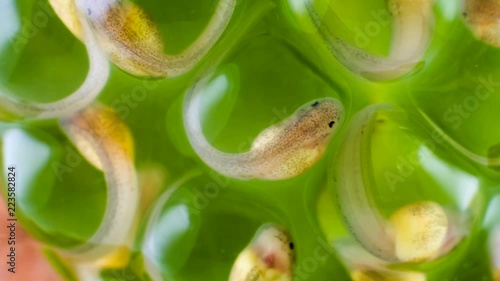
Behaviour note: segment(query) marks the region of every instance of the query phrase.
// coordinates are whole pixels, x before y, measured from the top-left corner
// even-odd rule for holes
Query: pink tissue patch
[[[265,263],[267,267],[272,268],[274,268],[275,264],[275,256],[273,254],[269,254],[264,257],[264,263]]]
[[[0,280],[7,281],[25,281],[29,280],[46,281],[62,281],[62,280],[46,260],[42,253],[40,245],[25,232],[20,227],[19,221],[15,221],[15,239],[16,243],[15,248],[15,254],[16,258],[15,267],[15,274],[7,270],[11,267],[7,264],[9,257],[6,256],[10,254],[10,249],[13,245],[8,244],[10,233],[7,209],[7,207],[2,197],[0,201]]]

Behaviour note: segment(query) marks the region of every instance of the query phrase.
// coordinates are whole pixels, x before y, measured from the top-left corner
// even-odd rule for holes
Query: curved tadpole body
[[[461,219],[438,204],[430,201],[423,201],[403,206],[391,215],[389,219],[384,218],[380,213],[366,185],[369,178],[370,152],[369,132],[377,112],[382,110],[391,111],[395,110],[389,104],[376,104],[368,107],[356,115],[352,122],[343,144],[339,150],[334,177],[334,182],[344,220],[352,233],[365,249],[377,257],[389,262],[421,262],[437,258],[451,250],[462,238],[465,231],[457,222]]]
[[[439,136],[449,144],[453,148],[468,159],[474,162],[483,166],[489,167],[493,169],[500,169],[500,157],[495,153],[499,146],[498,145],[490,147],[489,155],[485,156],[480,155],[473,152],[468,149],[455,140],[450,136],[433,121],[426,114],[420,110],[422,116],[428,123],[437,134]]]
[[[121,246],[126,245],[134,219],[139,197],[137,177],[134,165],[133,154],[133,138],[128,128],[114,111],[101,105],[95,105],[60,121],[60,126],[67,136],[86,159],[97,168],[103,171],[107,186],[107,203],[104,216],[98,229],[84,245],[70,251],[75,257],[93,260],[97,257],[105,255]]]
[[[88,24],[84,21],[80,21],[79,17],[76,14],[71,20],[74,30],[78,30],[78,37],[82,39],[87,50],[89,62],[89,70],[86,78],[82,85],[74,92],[62,99],[55,102],[45,103],[40,103],[17,99],[10,96],[7,90],[0,88],[0,120],[6,121],[27,118],[45,119],[50,118],[57,118],[69,115],[91,104],[102,90],[107,82],[109,74],[109,64],[105,55],[100,49],[94,36]],[[60,11],[75,8],[69,4],[63,7],[59,6],[55,11]]]
[[[367,78],[375,80],[388,80],[398,78],[412,71],[416,65],[420,62],[429,44],[431,36],[433,23],[433,12],[432,10],[433,0],[388,0],[388,9],[392,16],[393,22],[393,32],[391,45],[388,56],[384,57],[369,54],[357,46],[354,46],[335,36],[331,29],[325,25],[324,21],[312,5],[312,0],[306,0],[306,9],[313,23],[318,29],[320,35],[330,51],[341,63],[352,71],[361,74]]]
[[[232,16],[237,0],[219,0],[212,18],[205,29],[195,42],[180,54],[174,55],[167,55],[163,53],[164,46],[160,31],[156,25],[140,7],[130,1],[124,0],[75,0],[81,12],[86,14],[87,18],[98,37],[100,46],[108,55],[111,61],[126,72],[137,76],[160,77],[172,77],[181,75],[190,70],[208,53],[218,40],[225,30]]]
[[[463,15],[464,19],[475,36],[480,40],[496,47],[500,47],[500,2],[495,0],[464,0]]]
[[[255,139],[249,151],[244,153],[234,154],[219,151],[208,142],[203,133],[200,118],[200,99],[202,83],[198,81],[188,92],[185,97],[183,113],[184,117],[184,125],[189,140],[193,148],[201,159],[209,166],[221,174],[235,178],[247,179],[254,178],[272,180],[277,180],[290,178],[300,174],[308,169],[321,158],[331,138],[336,132],[343,120],[344,115],[342,103],[333,98],[321,98],[310,102],[302,106],[293,114],[285,120],[262,131]]]
[[[260,281],[292,281],[292,273],[295,263],[295,247],[290,235],[283,227],[271,224],[266,224],[259,229],[251,242],[238,256],[234,264],[230,274],[229,281],[247,281],[251,280]]]

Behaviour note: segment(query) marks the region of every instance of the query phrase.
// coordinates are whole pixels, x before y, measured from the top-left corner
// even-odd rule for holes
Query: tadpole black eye
[[[291,241],[289,244],[289,247],[292,251],[294,249],[294,245]]]
[[[332,128],[335,123],[335,121],[331,121],[329,124],[329,127]]]
[[[319,101],[316,101],[310,106],[315,107],[319,105]]]

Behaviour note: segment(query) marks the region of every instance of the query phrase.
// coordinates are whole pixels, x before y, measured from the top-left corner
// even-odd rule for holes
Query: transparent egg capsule
[[[91,33],[89,25],[77,18],[74,22],[80,30],[78,38],[71,34],[57,16],[52,6],[47,1],[28,1],[20,5],[10,1],[2,4],[3,13],[7,15],[1,17],[2,33],[0,55],[2,62],[2,71],[0,75],[0,119],[7,121],[22,119],[45,119],[66,116],[89,105],[99,94],[107,83],[110,69],[104,54],[97,46],[96,37]],[[51,67],[51,71],[47,71],[47,67]]]
[[[247,275],[257,272],[264,274],[290,276],[294,261],[291,251],[288,231],[280,226],[283,222],[276,211],[266,206],[254,203],[251,196],[244,196],[235,191],[229,179],[215,174],[208,175],[190,175],[171,186],[157,199],[140,236],[140,248],[145,270],[155,280],[199,280],[203,278],[227,280],[240,280],[242,274]],[[276,234],[284,239],[275,239]],[[286,243],[286,252],[283,248]]]
[[[233,16],[237,1],[233,0],[207,1],[201,1],[186,3],[154,3],[150,1],[142,1],[138,3],[130,1],[107,1],[75,0],[66,2],[53,1],[53,5],[57,7],[61,17],[72,31],[77,31],[72,24],[73,20],[68,18],[80,18],[88,23],[96,36],[98,45],[107,55],[109,59],[121,69],[133,75],[151,77],[173,77],[181,75],[189,71],[203,59],[219,40],[226,30]],[[161,18],[168,18],[169,22],[165,23],[169,40],[164,40],[159,23],[152,17]],[[174,54],[165,53],[165,45],[170,50],[175,49]],[[188,21],[191,25],[189,29],[181,21]],[[180,36],[178,32],[190,34],[189,36]],[[209,16],[201,12],[203,11],[211,12]],[[163,11],[161,16],[155,11]],[[185,37],[190,39],[188,44]],[[73,8],[68,8],[71,4]]]
[[[442,152],[442,139],[433,139],[432,135],[419,129],[418,123],[410,122],[411,118],[391,104],[376,104],[365,108],[354,116],[350,123],[350,127],[334,161],[335,165],[329,167],[331,180],[330,184],[337,198],[341,216],[348,230],[364,249],[379,260],[390,263],[401,263],[418,264],[435,260],[447,256],[454,251],[469,234],[473,226],[470,217],[480,212],[477,204],[481,197],[479,180],[467,164],[457,166],[451,163],[449,156]]]
[[[7,166],[14,165],[17,172],[24,175],[18,178],[15,187],[17,205],[16,216],[25,229],[36,239],[46,244],[60,249],[67,250],[83,245],[99,227],[101,218],[105,208],[106,187],[103,173],[90,164],[69,141],[64,141],[64,137],[60,134],[53,135],[35,128],[26,127],[22,128],[16,126],[4,124],[2,130],[2,163]],[[78,179],[82,176],[88,178],[91,185]],[[6,186],[9,179],[5,178]]]
[[[433,52],[432,62],[424,67],[420,73],[407,83],[405,91],[415,105],[427,124],[445,138],[458,154],[479,166],[491,168],[487,173],[496,170],[499,162],[498,151],[498,136],[497,131],[488,129],[491,125],[489,120],[495,120],[498,115],[497,108],[500,101],[498,89],[499,73],[495,62],[499,60],[500,51],[497,46],[488,43],[477,37],[471,29],[473,18],[479,17],[478,13],[487,11],[479,7],[474,8],[469,5],[489,5],[490,1],[463,1],[463,5],[450,9],[449,16],[449,21],[454,23],[447,40],[443,40],[442,47]]]
[[[291,13],[293,20],[301,30],[314,35],[311,42],[317,43],[316,48],[324,48],[339,62],[350,70],[366,78],[377,81],[393,80],[409,73],[422,61],[433,35],[434,14],[433,9],[434,1],[430,0],[416,1],[396,0],[386,1],[352,1],[348,3],[342,3],[332,0],[295,0],[287,2],[288,8],[284,13]]]
[[[240,179],[282,180],[292,178],[306,172],[321,159],[331,140],[342,125],[345,113],[343,101],[349,99],[337,84],[317,73],[280,39],[265,34],[242,40],[242,44],[213,69],[209,68],[204,75],[196,80],[183,98],[182,119],[189,143],[198,156],[213,170],[230,177]],[[277,62],[262,69],[263,63],[271,59]],[[287,99],[282,99],[282,94],[286,95]],[[170,131],[170,135],[177,134]]]

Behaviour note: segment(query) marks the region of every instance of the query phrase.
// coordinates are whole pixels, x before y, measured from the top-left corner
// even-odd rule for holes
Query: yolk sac
[[[342,214],[351,232],[364,248],[375,256],[388,262],[422,262],[434,259],[446,254],[458,244],[467,231],[462,227],[461,216],[445,209],[437,203],[426,201],[418,202],[401,207],[387,220],[381,215],[370,196],[366,180],[370,177],[365,174],[368,169],[366,165],[369,152],[368,137],[367,135],[375,115],[379,110],[392,111],[393,107],[388,104],[376,104],[366,108],[355,116],[339,152],[334,173],[336,189]]]
[[[292,273],[295,261],[295,252],[290,245],[294,245],[288,232],[280,226],[270,224],[266,224],[259,229],[251,242],[240,254],[237,258],[230,273],[229,281],[240,281],[253,280],[272,281],[276,280],[283,281],[292,281]]]
[[[353,281],[366,281],[370,280],[375,281],[426,281],[427,277],[425,273],[407,270],[400,268],[391,268],[391,264],[372,255],[365,250],[357,243],[351,239],[345,239],[336,242],[335,248],[341,260],[349,271]]]
[[[404,206],[391,215],[390,220],[394,237],[396,255],[399,260],[407,262],[420,262],[434,258],[444,244],[447,237],[448,229],[448,219],[447,215],[441,206],[433,202],[423,201]]]
[[[368,280],[375,281],[426,281],[427,279],[425,274],[420,272],[410,271],[381,270],[358,270],[351,273],[352,280],[355,281],[370,281]]]
[[[49,2],[56,14],[70,31],[79,39],[83,41],[83,37],[82,24],[86,24],[81,22],[81,17],[79,14],[74,0],[49,0]]]
[[[272,180],[278,180],[290,178],[300,174],[307,170],[321,158],[331,138],[335,133],[342,122],[344,113],[342,104],[334,98],[321,98],[303,105],[293,114],[281,122],[264,130],[255,138],[249,151],[244,153],[234,154],[222,152],[213,147],[207,140],[202,131],[200,117],[200,99],[203,83],[199,82],[186,93],[183,110],[184,124],[188,138],[192,146],[201,159],[210,167],[219,173],[233,178],[248,179],[254,178]]]
[[[500,4],[498,1],[490,0],[464,0],[464,9],[463,16],[465,21],[475,36],[480,40],[496,47],[500,47]]]
[[[101,50],[88,24],[75,16],[65,20],[72,23],[67,23],[83,42],[87,50],[89,62],[89,70],[86,78],[82,85],[74,92],[62,99],[51,103],[39,103],[16,99],[11,97],[6,90],[0,86],[0,120],[7,121],[26,118],[44,119],[51,118],[58,118],[67,116],[91,104],[102,90],[108,81],[110,67],[105,55]],[[67,11],[74,11],[74,6],[69,2],[60,1],[66,5],[58,4],[54,5],[54,3],[59,3],[59,1],[50,1],[56,12],[63,13]]]
[[[348,43],[336,36],[327,25],[313,6],[312,1],[305,1],[305,7],[308,14],[323,40],[334,57],[335,57],[345,66],[352,71],[360,74],[369,79],[376,80],[388,80],[398,78],[412,71],[417,64],[421,61],[423,55],[426,51],[432,34],[433,14],[432,8],[433,0],[388,0],[388,9],[392,15],[393,21],[393,32],[390,50],[388,56],[381,57],[367,53],[361,49]]]
[[[156,25],[140,7],[130,1],[102,0],[66,0],[75,2],[83,18],[89,22],[93,31],[97,35],[99,45],[107,54],[112,62],[125,71],[133,75],[151,77],[172,77],[181,75],[192,69],[212,48],[224,32],[232,16],[237,0],[219,0],[214,15],[201,35],[184,51],[177,55],[167,55],[163,53],[164,47],[160,31]],[[67,13],[75,13],[75,9],[66,9],[66,13],[61,13],[61,18],[74,33],[78,31]]]
[[[105,176],[107,187],[107,204],[103,219],[98,229],[85,244],[67,252],[81,259],[89,259],[93,260],[113,252],[129,243],[130,233],[137,207],[139,198],[137,177],[134,165],[134,152],[133,138],[128,128],[114,111],[101,105],[95,105],[64,119],[60,119],[60,126],[66,135],[85,158],[98,169],[102,170]]]
[[[130,263],[131,251],[130,247],[128,246],[119,246],[121,247],[117,247],[114,251],[95,261],[94,264],[97,268],[122,268],[126,266]]]
[[[165,168],[160,164],[152,162],[142,166],[138,171],[138,178],[139,186],[141,191],[140,202],[140,212],[144,214],[157,199],[162,189],[165,185],[165,183],[168,177],[168,174]]]

